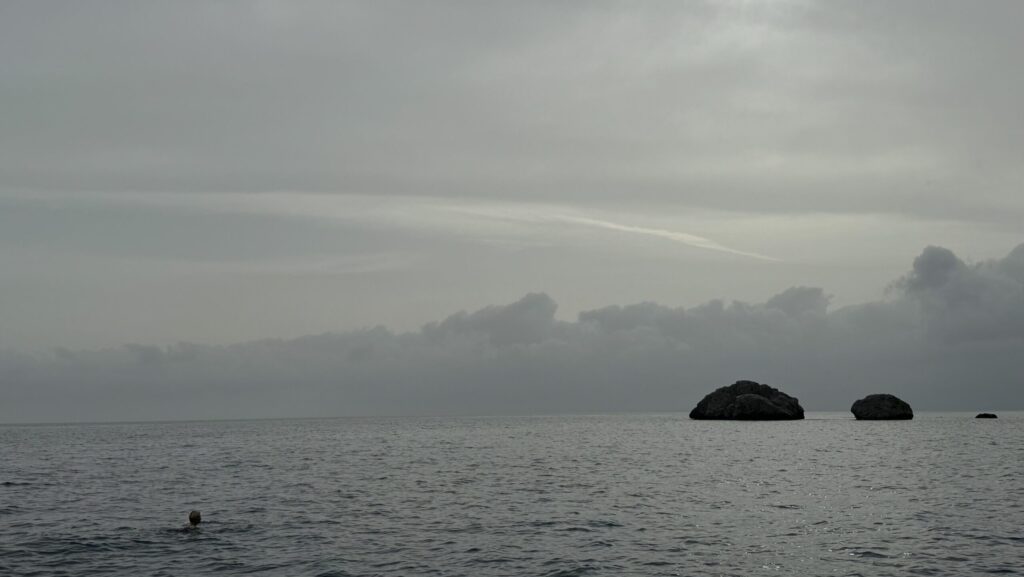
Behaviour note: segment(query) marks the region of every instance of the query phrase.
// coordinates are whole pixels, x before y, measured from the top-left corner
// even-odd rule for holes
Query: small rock
[[[990,413],[980,413],[974,418],[983,419],[994,419],[998,418],[996,414]]]

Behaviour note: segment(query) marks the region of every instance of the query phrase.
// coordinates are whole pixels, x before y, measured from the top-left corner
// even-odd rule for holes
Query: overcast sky
[[[58,360],[89,353],[98,375],[128,373],[118,355],[201,344],[221,353],[247,341],[326,344],[295,337],[331,333],[339,348],[381,324],[388,339],[430,339],[422,326],[459,312],[519,302],[574,346],[597,346],[577,337],[594,311],[644,302],[680,314],[736,299],[759,309],[791,287],[818,287],[831,312],[815,312],[832,326],[851,311],[896,306],[920,335],[914,363],[931,353],[941,324],[1000,340],[1006,360],[1024,353],[1024,329],[1013,309],[1024,301],[1009,253],[1024,240],[1024,66],[1024,2],[986,2],[389,2],[0,2],[0,376],[11,399],[28,372],[59,390]],[[906,285],[928,246],[949,248],[962,269],[985,280],[959,288],[985,304],[989,280],[1002,300],[980,316],[937,313],[930,293]],[[450,392],[435,411],[536,409],[518,399]],[[737,376],[707,368],[708,379],[759,378],[792,379],[750,351],[749,372]],[[334,413],[416,410],[379,392]],[[614,391],[579,408],[562,392],[563,409],[651,408]],[[413,381],[416,364],[408,351],[361,386],[384,379]],[[453,362],[460,379],[496,378],[499,368],[473,356]],[[992,400],[1020,391],[1022,374],[997,362],[1005,387]],[[194,366],[167,386],[202,386],[212,375]],[[700,331],[671,337],[677,346],[718,342]],[[235,415],[272,414],[280,403],[268,397]],[[636,382],[634,360],[606,368]],[[126,413],[162,416],[142,397]],[[822,409],[846,396],[817,394],[802,386]],[[429,349],[437,382],[453,378]],[[562,369],[540,363],[535,379],[550,379]],[[935,405],[954,406],[960,393],[946,391]],[[277,412],[310,414],[313,400]],[[319,371],[357,370],[321,363]],[[959,369],[976,369],[968,354]],[[726,330],[707,320],[706,331]]]

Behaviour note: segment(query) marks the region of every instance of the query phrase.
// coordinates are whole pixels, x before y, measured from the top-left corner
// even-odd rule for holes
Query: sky
[[[1019,2],[813,2],[381,2],[0,2],[0,421],[386,414],[685,409],[714,387],[745,377],[795,389],[813,409],[845,409],[854,393],[904,390],[934,408],[1023,406],[1021,372],[1011,361],[1024,353],[1024,282],[1019,275],[1024,217],[1023,5]]]

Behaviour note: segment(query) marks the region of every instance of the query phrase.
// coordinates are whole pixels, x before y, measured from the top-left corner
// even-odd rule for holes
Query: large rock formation
[[[691,419],[748,420],[792,420],[804,418],[804,412],[797,399],[769,386],[751,381],[738,381],[732,385],[719,388],[705,396],[689,414]]]
[[[851,411],[857,420],[908,420],[913,418],[913,412],[909,404],[895,396],[890,394],[872,394],[855,402],[851,407]]]
[[[998,418],[996,414],[990,413],[981,413],[975,416],[975,418],[982,419],[993,419]]]

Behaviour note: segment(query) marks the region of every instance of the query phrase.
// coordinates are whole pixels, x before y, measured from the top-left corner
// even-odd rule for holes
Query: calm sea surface
[[[967,575],[1024,573],[1024,414],[1001,413],[999,420],[975,420],[972,414],[920,414],[910,422],[857,422],[845,414],[809,413],[807,421],[763,423],[690,421],[684,414],[530,417],[356,419],[0,427],[0,575],[389,575],[546,575]],[[188,511],[196,508],[205,516],[200,531],[182,532]]]

